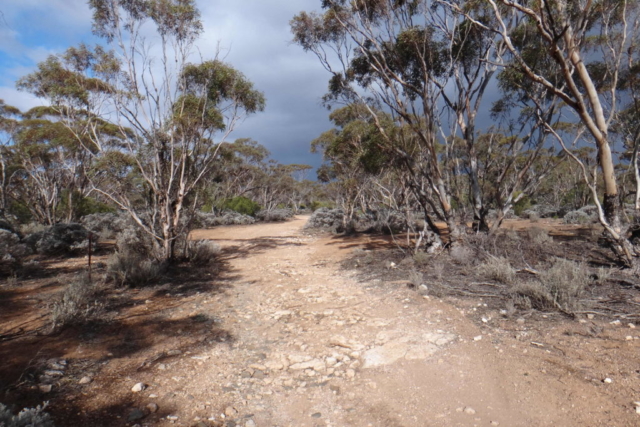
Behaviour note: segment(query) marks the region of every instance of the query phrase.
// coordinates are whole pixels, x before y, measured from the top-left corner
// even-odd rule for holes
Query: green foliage
[[[113,213],[117,211],[112,207],[91,197],[86,197],[77,191],[72,191],[71,201],[72,207],[74,211],[71,219],[76,220],[86,215],[101,213]],[[60,196],[60,202],[58,206],[58,210],[63,216],[67,216],[69,209],[69,192],[72,190],[64,189]]]
[[[239,196],[231,199],[227,200],[223,203],[223,208],[231,210],[245,215],[254,216],[260,210],[260,206],[249,198],[243,196]]]
[[[23,224],[29,223],[33,220],[33,216],[26,202],[22,200],[14,200],[9,204],[8,209],[8,214],[15,216],[20,223]]]
[[[315,200],[313,201],[312,201],[309,207],[311,211],[315,211],[322,208],[333,209],[335,208],[334,204],[329,201],[319,201]]]
[[[531,208],[532,204],[531,200],[528,195],[524,195],[524,196],[520,198],[520,200],[513,205],[515,215],[520,217],[523,213],[523,212]],[[519,196],[515,193],[515,197]]]

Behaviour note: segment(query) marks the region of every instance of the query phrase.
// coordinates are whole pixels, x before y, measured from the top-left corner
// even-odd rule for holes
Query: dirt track
[[[386,244],[368,237],[345,238],[328,235],[312,236],[303,233],[306,216],[284,223],[219,228],[194,232],[193,238],[217,240],[223,247],[224,269],[214,287],[204,290],[183,284],[179,291],[167,286],[136,291],[133,303],[121,315],[122,321],[106,330],[77,337],[71,333],[61,341],[33,342],[40,354],[50,354],[52,348],[69,362],[76,378],[60,386],[68,394],[41,395],[42,400],[52,400],[52,406],[71,414],[66,425],[119,426],[123,425],[236,426],[335,426],[635,426],[640,420],[631,406],[637,360],[626,366],[607,366],[596,355],[600,348],[605,361],[622,348],[633,354],[639,341],[624,342],[625,331],[611,329],[610,341],[589,341],[583,348],[581,335],[573,337],[571,355],[556,342],[568,333],[564,325],[546,343],[537,343],[540,333],[534,325],[501,319],[513,328],[507,331],[472,322],[470,314],[483,309],[481,300],[460,308],[412,290],[396,282],[358,282],[354,271],[347,272],[339,267],[355,248],[369,248]],[[94,379],[89,385],[78,386],[78,378],[89,372]],[[148,386],[143,392],[131,393],[131,387],[140,381]],[[601,382],[607,374],[614,378],[613,385]],[[158,404],[159,410],[149,413],[148,404]],[[131,417],[136,407],[141,418]],[[499,321],[488,318],[488,326]]]
[[[236,405],[248,400],[248,412],[254,413],[256,425],[307,426],[325,425],[342,426],[445,426],[492,425],[515,426],[631,425],[634,416],[621,418],[623,412],[604,397],[590,393],[578,384],[541,373],[544,357],[528,357],[531,345],[517,341],[508,346],[505,340],[486,336],[451,306],[423,296],[402,286],[379,283],[358,283],[353,276],[339,269],[339,264],[354,248],[371,244],[370,239],[348,240],[330,237],[304,237],[301,233],[306,217],[287,223],[199,232],[197,237],[210,237],[242,255],[230,261],[245,283],[238,287],[233,309],[242,316],[233,331],[238,340],[230,354],[221,354],[216,359],[251,360],[267,367],[264,379],[240,381]],[[295,363],[306,358],[319,365],[317,370],[299,370]],[[349,357],[338,367],[327,367],[326,357],[339,358]],[[259,399],[248,399],[244,393],[262,395]],[[234,374],[227,374],[227,381],[235,383]],[[281,363],[290,369],[273,370]],[[248,367],[238,366],[241,375]]]

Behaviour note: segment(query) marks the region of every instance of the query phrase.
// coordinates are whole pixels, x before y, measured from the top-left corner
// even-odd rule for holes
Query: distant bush
[[[111,280],[118,286],[138,287],[146,285],[157,279],[162,273],[164,265],[152,258],[146,257],[137,252],[122,251],[118,251],[109,257],[107,264],[107,271],[106,276],[108,280]]]
[[[553,238],[549,234],[547,230],[537,227],[532,227],[527,230],[528,238],[534,243],[538,245],[542,245],[553,242]]]
[[[523,213],[531,208],[532,204],[531,200],[530,199],[527,195],[522,196],[520,200],[513,205],[514,213],[517,217],[522,217]]]
[[[218,215],[211,213],[205,213],[201,212],[197,213],[197,222],[198,226],[208,228],[219,226],[238,225],[247,225],[254,224],[256,221],[254,217],[238,213],[234,211],[225,211]]]
[[[36,222],[31,222],[24,224],[20,225],[20,233],[24,236],[30,235],[36,233],[40,233],[46,230],[47,226],[44,225]]]
[[[570,211],[564,216],[563,220],[565,224],[576,224],[583,225],[588,224],[594,222],[594,217],[583,211],[579,210],[577,211]]]
[[[102,312],[103,306],[97,299],[98,287],[96,284],[89,281],[87,275],[81,275],[69,284],[63,292],[58,300],[54,302],[51,311],[51,321],[54,329],[58,329],[62,327],[74,324],[82,324],[99,316]]]
[[[500,257],[496,257],[490,255],[488,259],[478,267],[478,272],[483,276],[496,281],[507,284],[513,283],[516,277],[516,271],[512,267],[508,259]]]
[[[312,212],[317,210],[321,208],[333,209],[334,207],[333,203],[322,201],[312,201],[309,207]]]
[[[245,215],[254,216],[260,210],[260,206],[252,200],[247,198],[243,196],[239,196],[231,199],[227,200],[223,203],[223,208],[225,209],[234,211]]]
[[[259,211],[256,215],[257,219],[264,222],[280,222],[285,221],[292,218],[294,214],[293,210],[286,208],[281,209],[274,209],[269,211],[263,210]]]
[[[399,233],[407,230],[408,228],[406,214],[395,210],[387,209],[374,212],[368,214],[366,218],[359,220],[360,223],[368,222],[368,230],[372,232],[390,234]]]
[[[20,237],[16,234],[6,229],[0,229],[0,258],[6,258],[6,262],[13,259],[18,259],[30,254],[32,251],[26,244],[22,243]]]
[[[39,253],[47,255],[65,255],[73,253],[87,241],[88,233],[86,229],[79,224],[72,223],[70,224],[57,224],[42,231],[31,234],[24,238],[23,242]]]
[[[135,227],[135,225],[128,214],[118,214],[110,212],[108,213],[96,213],[87,215],[81,218],[81,223],[85,228],[101,238],[102,239],[113,239],[127,228]]]
[[[25,408],[16,415],[12,415],[11,411],[4,404],[0,403],[0,427],[54,427],[54,424],[49,414],[45,412],[48,403],[44,403],[44,404],[35,408]]]
[[[207,265],[215,260],[216,256],[220,254],[221,250],[220,246],[215,242],[208,240],[198,240],[196,241],[189,241],[188,246],[188,261],[195,265]]]

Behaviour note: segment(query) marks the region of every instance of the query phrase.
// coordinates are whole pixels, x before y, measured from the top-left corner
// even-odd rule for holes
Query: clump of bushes
[[[194,225],[201,227],[209,228],[218,226],[237,225],[247,225],[254,224],[256,221],[254,217],[233,211],[224,211],[219,215],[212,213],[197,212],[195,222],[194,220]]]
[[[54,302],[51,309],[51,321],[54,330],[66,326],[74,324],[81,324],[96,318],[102,313],[103,306],[98,299],[99,287],[96,283],[89,281],[87,275],[81,275],[69,284],[62,293],[57,301]]]
[[[399,233],[407,230],[408,228],[407,218],[404,212],[387,209],[374,212],[367,217],[370,223],[368,231],[372,232],[390,234]]]
[[[146,257],[136,252],[123,252],[117,251],[107,260],[107,271],[106,276],[108,280],[111,280],[118,286],[138,287],[146,285],[160,277],[163,271],[163,264],[151,258]]]
[[[284,208],[286,209],[260,210],[256,215],[257,219],[264,222],[280,222],[288,220],[294,216],[293,210]]]
[[[547,244],[553,242],[553,238],[549,234],[547,230],[537,227],[533,227],[526,230],[529,237],[530,241],[538,245],[542,245]]]
[[[564,216],[563,220],[565,224],[576,224],[583,225],[588,224],[593,222],[594,218],[585,212],[580,210],[575,211],[570,211]]]
[[[426,252],[422,251],[418,251],[413,255],[413,259],[418,266],[425,266],[429,263],[431,258]]]
[[[201,266],[209,264],[214,261],[221,251],[220,246],[215,242],[207,240],[188,241],[188,259],[192,264]]]
[[[516,277],[516,271],[511,265],[508,259],[489,255],[488,259],[478,267],[478,272],[482,275],[489,279],[497,281],[502,283],[509,284],[514,282]]]
[[[344,211],[340,209],[319,208],[311,215],[305,227],[306,228],[335,229],[339,228],[342,225],[344,217]]]
[[[130,217],[126,214],[106,213],[95,213],[82,217],[81,224],[89,231],[97,235],[102,239],[114,239],[117,235],[133,225]]]
[[[84,248],[87,243],[88,235],[88,231],[80,224],[73,223],[65,224],[60,223],[52,226],[42,231],[31,234],[24,238],[23,242],[39,253],[47,255],[68,255]]]
[[[116,236],[116,252],[110,256],[107,262],[107,266],[106,279],[112,281],[118,286],[122,286],[137,287],[146,285],[155,280],[161,275],[164,269],[164,264],[156,259],[159,249],[156,241],[147,233],[139,227],[132,226],[125,229]]]
[[[333,209],[334,207],[332,203],[324,201],[312,201],[309,207],[312,212],[313,212],[321,208]]]
[[[15,260],[30,254],[31,252],[30,248],[25,244],[21,242],[19,235],[8,230],[0,228],[0,254],[2,254],[2,259],[6,261]]]
[[[244,215],[253,216],[260,210],[260,206],[252,200],[246,197],[242,196],[238,196],[231,199],[226,200],[223,204],[223,209],[231,210]]]
[[[35,408],[25,408],[16,415],[12,415],[12,413],[6,405],[0,403],[0,427],[54,427],[54,424],[49,414],[45,412],[47,405],[46,401],[42,406],[38,406]]]

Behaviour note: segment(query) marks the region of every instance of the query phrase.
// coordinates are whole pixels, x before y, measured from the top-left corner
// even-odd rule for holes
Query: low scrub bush
[[[221,251],[220,246],[215,242],[207,240],[188,241],[188,261],[195,265],[207,265],[214,261]]]
[[[515,296],[520,298],[520,304],[524,299],[524,304],[537,309],[558,309],[566,313],[574,313],[583,308],[585,296],[589,287],[594,284],[595,277],[585,265],[564,259],[557,259],[549,269],[540,272],[537,283],[533,282],[519,285],[514,289]]]
[[[62,293],[58,301],[54,302],[51,309],[51,321],[54,330],[70,325],[77,324],[82,324],[98,317],[101,313],[103,309],[103,305],[98,301],[98,286],[88,280],[88,277],[83,275],[70,283]]]
[[[415,261],[418,266],[425,266],[430,263],[430,258],[431,258],[428,254],[423,251],[417,251],[413,256],[413,260]]]
[[[553,238],[549,234],[547,230],[537,227],[533,227],[527,230],[530,241],[538,245],[542,245],[547,244],[553,242]]]
[[[312,201],[309,207],[311,211],[315,211],[321,208],[333,209],[334,207],[332,203],[331,202],[319,201]]]
[[[344,211],[340,209],[319,208],[313,213],[304,228],[336,229],[337,229],[342,225],[344,217]]]
[[[133,252],[126,252],[117,251],[107,260],[107,279],[112,281],[118,286],[138,287],[146,285],[159,278],[163,271],[163,264],[152,258],[145,257],[139,253]]]
[[[294,216],[293,210],[284,208],[286,209],[275,209],[268,211],[260,211],[256,214],[256,218],[261,221],[266,222],[280,222],[288,220]]]
[[[29,223],[20,225],[20,233],[24,236],[30,235],[35,233],[39,233],[45,231],[48,227],[44,225],[36,222],[31,222]]]
[[[0,403],[0,427],[54,427],[54,424],[49,414],[45,412],[47,405],[46,401],[42,406],[38,406],[35,408],[25,408],[16,415],[12,415],[12,413],[6,405]]]
[[[392,210],[381,210],[368,215],[369,231],[378,233],[393,234],[402,232],[408,229],[407,219],[405,213]]]
[[[452,260],[461,265],[470,265],[474,263],[476,256],[475,251],[471,247],[463,245],[458,245],[451,248],[450,253]]]
[[[16,234],[8,230],[4,229],[0,229],[0,256],[5,257],[10,257],[13,259],[18,259],[30,254],[31,252],[30,248],[26,244],[22,243],[20,237]]]
[[[202,227],[209,228],[218,226],[239,225],[250,225],[255,223],[256,221],[254,217],[242,214],[232,211],[224,211],[219,215],[201,212],[197,213],[197,224]]]
[[[68,255],[82,249],[88,238],[88,231],[80,224],[70,223],[72,224],[57,224],[42,231],[31,234],[25,238],[23,242],[35,250],[39,253],[47,255]]]
[[[118,252],[125,254],[131,254],[146,258],[153,258],[156,254],[158,249],[156,241],[146,232],[140,227],[132,225],[132,226],[126,228],[116,235],[116,248]]]
[[[516,272],[511,265],[508,259],[501,257],[496,257],[490,255],[487,260],[478,267],[478,272],[486,278],[507,284],[513,283],[516,277]]]
[[[126,229],[135,226],[132,220],[127,214],[105,213],[95,213],[82,217],[81,224],[88,230],[103,239],[114,239],[117,235],[121,233]]]
[[[580,210],[576,211],[570,211],[564,216],[563,220],[565,224],[577,224],[582,225],[589,224],[594,222],[595,219],[596,218],[583,211]]]

